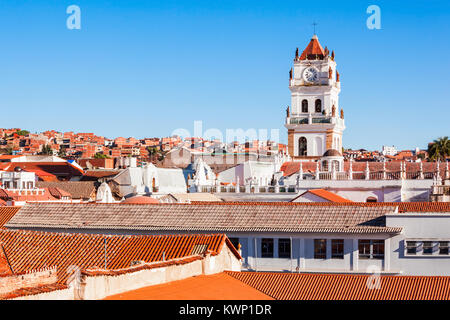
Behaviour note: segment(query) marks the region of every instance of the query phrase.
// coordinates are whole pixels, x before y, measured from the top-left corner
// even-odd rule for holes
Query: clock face
[[[314,82],[318,80],[318,71],[317,69],[313,67],[309,67],[304,71],[303,76],[304,80],[308,82]]]

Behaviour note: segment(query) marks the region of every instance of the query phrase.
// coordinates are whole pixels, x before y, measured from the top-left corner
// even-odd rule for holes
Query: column
[[[389,271],[390,269],[390,260],[391,256],[390,245],[390,238],[386,238],[384,242],[384,257],[383,270],[385,271]]]
[[[358,248],[358,239],[353,239],[352,251],[351,260],[351,270],[353,271],[357,271],[358,269],[358,262],[359,258],[358,253],[359,255]]]
[[[299,270],[304,269],[306,268],[305,253],[305,240],[304,238],[300,238],[299,241],[300,241],[299,246]]]

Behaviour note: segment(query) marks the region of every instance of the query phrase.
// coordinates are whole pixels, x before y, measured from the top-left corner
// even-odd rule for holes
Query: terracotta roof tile
[[[39,181],[35,183],[37,188],[58,188],[67,192],[71,197],[73,199],[90,200],[91,196],[96,189],[94,181],[61,181],[55,182]]]
[[[255,272],[225,272],[231,276],[277,300],[450,300],[450,277],[440,276],[380,276],[380,289],[370,288],[366,284],[371,280],[370,275],[319,274],[272,273]]]
[[[313,37],[307,47],[305,48],[300,57],[300,60],[304,60],[308,58],[311,59],[316,57],[316,56],[321,58],[322,59],[324,57],[325,53],[323,49],[318,40],[317,36],[313,36]]]
[[[198,232],[268,231],[289,232],[332,232],[355,233],[395,233],[400,232],[401,228],[386,228],[384,214],[395,212],[396,206],[391,205],[383,206],[346,205],[340,206],[312,206],[285,204],[253,204],[243,203],[223,204],[219,202],[201,204],[143,204],[139,205],[105,204],[38,203],[27,203],[5,226],[9,228],[41,228],[45,230],[53,228],[57,229],[128,230],[136,230]]]
[[[354,202],[350,200],[342,197],[336,194],[331,192],[324,189],[311,189],[301,194],[292,200],[291,201],[303,196],[303,195],[307,193],[311,193],[319,197],[334,203],[350,203]]]
[[[105,258],[107,269],[118,269],[130,267],[133,261],[143,261],[147,262],[162,261],[163,253],[166,260],[190,256],[195,246],[199,244],[205,244],[208,252],[213,255],[218,254],[225,244],[240,260],[240,255],[225,235],[221,234],[181,235],[147,236],[125,236],[117,235],[107,236],[103,235],[56,233],[16,230],[16,231],[2,229],[0,233],[0,239],[11,266],[15,273],[25,272],[42,268],[57,266],[58,274],[58,282],[64,284],[69,275],[67,270],[71,266],[76,266],[81,269],[105,267]]]
[[[0,206],[0,228],[4,226],[5,222],[6,223],[19,211],[20,207],[4,206]]]

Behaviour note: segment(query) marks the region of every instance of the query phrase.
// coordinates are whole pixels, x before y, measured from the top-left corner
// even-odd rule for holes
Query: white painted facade
[[[288,142],[293,144],[293,154],[289,154],[294,157],[321,157],[327,149],[342,149],[342,134],[345,128],[344,119],[340,117],[339,95],[340,91],[340,83],[337,78],[336,63],[332,57],[326,55],[323,59],[313,60],[304,59],[306,60],[295,59],[293,69],[292,78],[290,79],[289,88],[291,92],[291,105],[290,112],[287,116],[285,125],[288,130],[293,130],[293,139]],[[301,154],[300,146],[302,138],[305,138],[307,147],[306,154]],[[311,69],[318,74],[314,79],[308,79],[308,73]],[[331,135],[332,146],[327,148],[327,135]],[[318,41],[317,36],[315,34],[311,41]]]

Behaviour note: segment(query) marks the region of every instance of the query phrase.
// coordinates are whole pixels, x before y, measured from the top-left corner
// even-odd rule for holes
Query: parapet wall
[[[55,267],[38,270],[34,270],[30,272],[19,274],[17,274],[0,277],[0,297],[20,289],[27,288],[38,287],[53,284],[57,282],[57,271]]]

